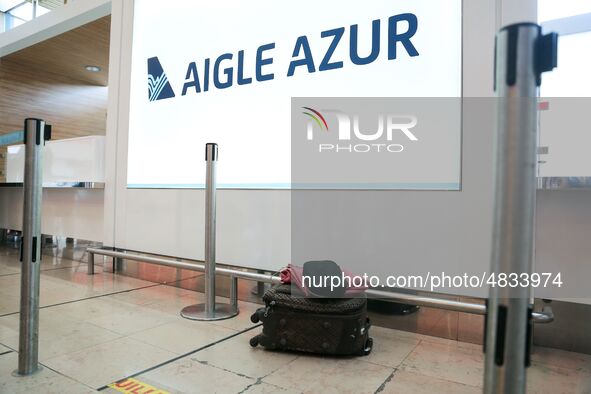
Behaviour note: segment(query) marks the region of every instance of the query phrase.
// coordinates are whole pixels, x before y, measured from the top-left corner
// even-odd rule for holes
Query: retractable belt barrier
[[[231,275],[231,304],[216,303],[216,207],[216,169],[218,157],[218,145],[214,143],[207,143],[205,151],[206,169],[205,206],[205,264],[204,268],[205,274],[205,303],[188,306],[182,309],[181,316],[187,319],[205,321],[220,320],[230,318],[237,315],[239,312],[237,300],[237,278]]]
[[[23,216],[21,249],[20,250],[21,272],[20,319],[19,330],[19,353],[17,375],[29,375],[38,370],[39,291],[40,283],[41,243],[41,219],[43,168],[43,152],[46,140],[51,139],[51,126],[47,125],[44,120],[31,118],[27,118],[24,122],[24,141],[25,147]]]
[[[556,67],[557,57],[557,34],[542,35],[540,26],[532,23],[519,23],[504,27],[496,36],[495,90],[498,98],[498,129],[496,139],[496,180],[494,206],[491,272],[495,274],[531,274],[533,266],[537,147],[538,88],[541,83],[541,74]],[[526,286],[508,287],[490,286],[485,328],[485,370],[484,393],[526,393],[526,368],[529,364],[533,329],[532,322],[531,288]]]

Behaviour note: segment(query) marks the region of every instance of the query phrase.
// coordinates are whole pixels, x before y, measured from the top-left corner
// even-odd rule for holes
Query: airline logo
[[[417,16],[409,12],[392,16],[385,20],[376,19],[371,22],[371,35],[364,35],[365,43],[360,43],[359,25],[342,26],[321,32],[319,36],[327,46],[323,51],[311,45],[307,35],[299,36],[294,43],[288,44],[293,48],[292,55],[286,70],[277,69],[279,63],[274,59],[276,48],[285,44],[273,42],[264,43],[257,48],[256,53],[251,53],[244,49],[233,53],[227,52],[218,56],[190,62],[187,66],[183,85],[175,84],[181,96],[200,94],[213,90],[221,90],[233,87],[271,81],[277,78],[290,78],[297,74],[323,72],[354,66],[364,66],[379,61],[393,61],[405,57],[404,53],[411,58],[419,56],[419,52],[412,41],[418,30],[419,24]],[[149,88],[149,99],[152,101],[176,97],[157,57],[153,57],[148,60]],[[360,47],[371,45],[371,54],[362,56]],[[310,109],[307,115],[322,120],[322,116]],[[341,46],[349,54],[344,56],[337,51]]]
[[[149,101],[155,101],[175,97],[175,94],[161,65],[158,57],[153,57],[148,59],[147,63],[148,67],[148,95]]]

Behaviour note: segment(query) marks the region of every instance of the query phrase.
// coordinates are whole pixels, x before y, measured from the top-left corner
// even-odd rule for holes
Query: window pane
[[[13,18],[12,21],[12,28],[18,27],[19,26],[25,23],[27,23],[26,22],[22,20],[17,18]]]
[[[23,3],[24,0],[0,0],[0,10],[1,12],[5,12],[10,9],[18,5],[19,4]]]
[[[42,15],[46,14],[50,12],[50,9],[48,9],[42,6],[38,5],[37,8],[37,17],[41,16]]]
[[[538,0],[538,21],[541,23],[549,20],[558,19],[570,16],[578,15],[587,13],[591,13],[591,0]]]
[[[591,32],[560,36],[558,44],[558,67],[550,73],[543,74],[543,81],[541,91],[541,97],[591,97],[591,62],[591,53],[588,48],[591,48]]]
[[[18,18],[28,21],[32,19],[33,15],[33,5],[30,3],[26,3],[11,11],[10,14],[11,14]]]
[[[18,18],[13,17],[11,14],[5,14],[5,20],[4,18],[5,23],[4,27],[4,31],[8,31],[25,23],[27,23],[26,22]]]

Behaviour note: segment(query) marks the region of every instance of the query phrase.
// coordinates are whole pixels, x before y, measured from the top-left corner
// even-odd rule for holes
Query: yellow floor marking
[[[128,378],[122,381],[113,383],[107,386],[119,392],[129,394],[171,394],[166,391],[159,389],[135,379],[131,378]]]

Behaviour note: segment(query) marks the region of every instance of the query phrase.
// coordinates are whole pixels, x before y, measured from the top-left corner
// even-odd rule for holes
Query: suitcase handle
[[[363,334],[369,330],[371,326],[370,320],[369,317],[366,317],[366,321],[365,322],[364,327],[362,327],[362,334]]]

